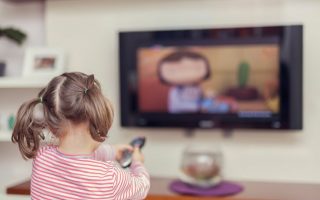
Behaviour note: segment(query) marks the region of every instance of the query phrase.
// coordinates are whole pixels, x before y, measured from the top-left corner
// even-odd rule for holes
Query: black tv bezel
[[[193,128],[211,128],[232,129],[236,128],[257,129],[266,129],[301,130],[303,127],[303,82],[302,66],[303,58],[303,25],[289,25],[287,26],[271,26],[249,27],[216,28],[204,29],[172,30],[134,31],[119,32],[119,53],[120,75],[120,108],[121,126],[126,127],[170,127]],[[199,114],[141,113],[138,112],[137,87],[136,53],[137,48],[158,44],[165,45],[178,45],[185,41],[185,45],[204,42],[211,38],[207,34],[211,32],[226,33],[226,38],[219,39],[222,44],[235,38],[233,34],[242,30],[252,31],[253,35],[246,40],[249,45],[253,37],[260,37],[260,40],[275,37],[280,47],[279,71],[280,85],[280,104],[281,106],[279,114],[269,118],[243,118],[235,117],[235,115]],[[264,31],[267,32],[271,29],[271,33],[266,33],[266,35],[261,35]],[[217,45],[220,41],[211,41]],[[241,44],[247,39],[244,38]],[[276,33],[272,33],[273,29]]]

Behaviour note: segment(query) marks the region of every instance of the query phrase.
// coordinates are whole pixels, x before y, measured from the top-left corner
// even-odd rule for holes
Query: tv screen
[[[120,76],[121,98],[121,122],[123,126],[156,127],[218,128],[256,128],[279,129],[302,129],[302,26],[277,26],[273,27],[253,27],[210,29],[120,32]]]

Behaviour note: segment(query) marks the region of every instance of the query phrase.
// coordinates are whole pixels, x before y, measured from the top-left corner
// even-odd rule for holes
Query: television
[[[302,97],[303,25],[298,25],[278,26],[241,27],[177,30],[125,31],[119,32],[120,95],[121,119],[121,125],[125,127],[179,127],[188,129],[199,128],[211,128],[232,129],[236,128],[257,129],[302,129],[303,119]]]

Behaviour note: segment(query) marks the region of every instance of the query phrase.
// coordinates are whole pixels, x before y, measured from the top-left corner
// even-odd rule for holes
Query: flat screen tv
[[[243,128],[266,129],[302,129],[302,78],[303,26],[299,25],[283,26],[243,27],[178,30],[128,31],[119,33],[120,92],[121,106],[121,125],[127,127],[171,127],[194,128],[217,128],[226,129]]]

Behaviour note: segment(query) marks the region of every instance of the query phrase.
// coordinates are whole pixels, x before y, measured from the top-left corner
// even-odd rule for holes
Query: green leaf
[[[0,38],[2,37],[6,37],[11,40],[18,44],[18,45],[22,45],[25,40],[26,40],[27,36],[25,33],[15,28],[10,27],[8,28],[1,29],[0,27]]]

